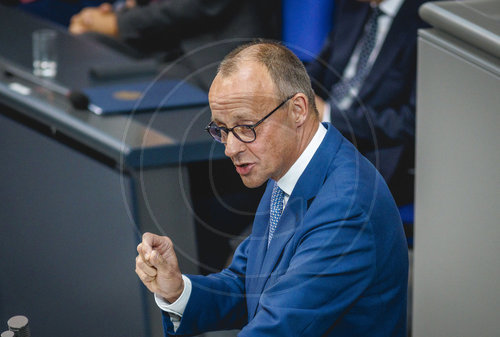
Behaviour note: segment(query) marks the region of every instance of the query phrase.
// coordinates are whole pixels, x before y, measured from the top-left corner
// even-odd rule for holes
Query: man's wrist
[[[155,292],[155,300],[160,309],[169,313],[174,314],[180,317],[182,317],[183,314],[188,302],[191,295],[192,285],[190,279],[184,275],[182,276],[184,283],[184,288],[182,293],[180,297],[176,301],[172,303],[167,301],[167,299],[163,297],[159,294]]]
[[[184,290],[185,285],[184,284],[184,280],[181,276],[181,279],[180,286],[177,291],[172,294],[170,294],[167,296],[163,296],[168,302],[173,303],[177,301],[177,300],[182,294]]]

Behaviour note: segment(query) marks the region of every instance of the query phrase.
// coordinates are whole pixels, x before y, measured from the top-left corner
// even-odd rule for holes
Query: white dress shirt
[[[384,0],[378,5],[382,13],[378,18],[378,26],[375,45],[367,61],[368,72],[377,58],[389,31],[391,25],[401,6],[405,0]],[[350,80],[356,73],[356,68],[359,58],[361,50],[361,39],[357,44],[345,69],[343,75],[343,80]],[[340,101],[337,107],[341,110],[349,109],[358,94],[362,84],[352,87],[348,94]],[[323,122],[331,122],[331,106],[329,102],[326,102],[323,112]],[[371,6],[376,6],[373,2]]]
[[[326,128],[321,124],[320,124],[315,134],[306,148],[297,160],[291,167],[287,172],[277,183],[278,187],[284,192],[284,200],[283,209],[285,208],[289,198],[292,193],[295,186],[298,180],[304,171],[317,150],[318,149],[326,134]]]
[[[283,207],[286,207],[286,204],[297,182],[322,142],[327,132],[326,128],[320,123],[318,129],[309,144],[297,160],[282,178],[277,182],[278,186],[282,189],[285,194]],[[155,293],[155,300],[160,309],[168,313],[172,322],[174,327],[174,332],[178,329],[183,314],[189,300],[192,289],[192,284],[188,277],[182,275],[184,282],[184,289],[181,295],[174,303],[170,303],[160,296]]]

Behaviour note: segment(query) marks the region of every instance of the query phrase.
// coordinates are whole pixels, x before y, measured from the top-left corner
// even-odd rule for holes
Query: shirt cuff
[[[329,102],[327,102],[329,101],[325,102],[323,110],[323,122],[331,123],[331,106]]]
[[[167,300],[160,296],[155,293],[154,295],[156,303],[160,309],[168,313],[173,324],[174,328],[174,332],[178,329],[181,319],[186,307],[189,300],[192,289],[192,284],[189,278],[182,274],[182,276],[184,283],[184,288],[182,293],[178,299],[173,303],[168,302]]]

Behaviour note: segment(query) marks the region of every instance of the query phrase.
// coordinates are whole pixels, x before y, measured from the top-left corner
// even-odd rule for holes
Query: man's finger
[[[149,256],[151,251],[152,251],[151,247],[143,242],[144,243],[140,243],[137,247],[137,252],[138,252],[140,257],[142,258],[143,262],[150,266],[152,266],[150,262],[149,261]]]
[[[145,232],[142,236],[142,243],[150,247],[154,246],[153,245],[154,237],[157,235],[147,232]]]
[[[81,16],[78,14],[73,15],[70,19],[70,23],[77,23],[81,22]]]
[[[136,258],[136,266],[146,274],[152,277],[155,277],[157,274],[157,269],[153,267],[148,263],[144,261],[140,255]]]
[[[141,256],[145,257],[146,254],[150,254],[152,250],[152,247],[143,241],[137,247],[137,251]]]
[[[92,25],[94,20],[93,15],[93,13],[87,11],[82,13],[82,20],[83,24],[88,25],[86,26],[90,26]]]
[[[85,33],[86,31],[87,33],[87,28],[83,25],[79,23],[71,23],[69,27],[69,32],[76,35]]]
[[[153,267],[158,270],[165,270],[169,268],[168,262],[158,251],[154,250],[150,254],[149,258],[149,262],[152,266]]]
[[[164,254],[169,250],[173,248],[173,244],[170,238],[166,236],[160,236],[155,234],[149,233],[144,233],[143,238],[143,242],[146,242],[152,249],[157,250],[158,250],[160,254]]]
[[[88,7],[90,8],[86,8],[81,11],[81,18],[83,23],[88,26],[92,26],[97,19],[98,19],[101,14],[99,10],[93,7]]]
[[[135,271],[136,273],[143,283],[149,283],[155,280],[156,277],[151,277],[153,276],[148,275],[142,270],[137,267],[136,267]]]
[[[166,237],[159,236],[155,234],[147,232],[145,232],[142,237],[142,241],[143,243],[147,243],[150,247],[154,247],[159,245],[162,244]]]

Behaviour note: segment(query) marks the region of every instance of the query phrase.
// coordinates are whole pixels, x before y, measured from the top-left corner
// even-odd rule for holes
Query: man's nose
[[[236,155],[244,150],[245,143],[236,138],[232,131],[228,133],[225,145],[225,155],[230,158],[234,157]]]

